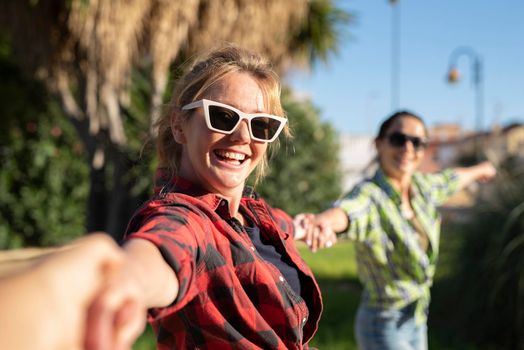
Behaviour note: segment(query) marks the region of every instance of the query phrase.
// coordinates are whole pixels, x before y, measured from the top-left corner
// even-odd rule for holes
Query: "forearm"
[[[124,247],[126,258],[126,262],[129,276],[132,276],[133,282],[137,284],[144,304],[147,308],[154,307],[161,307],[170,304],[176,297],[178,293],[178,282],[176,275],[172,269],[165,261],[156,246],[152,243],[148,241],[140,239],[131,239]]]
[[[320,213],[315,215],[315,221],[320,224],[326,225],[332,228],[333,232],[339,233],[343,232],[347,230],[349,226],[349,219],[346,213],[340,208],[331,208]]]
[[[490,162],[486,161],[473,166],[456,168],[454,169],[459,179],[459,188],[461,189],[467,186],[476,181],[484,181],[491,180],[496,174],[496,170]]]
[[[6,277],[0,280],[0,309],[3,313],[0,317],[0,349],[14,349],[51,350],[56,348],[56,344],[60,344],[61,324],[54,319],[52,306],[56,300],[52,292],[56,286],[49,286],[49,282],[41,276],[39,270],[31,270],[10,277]]]
[[[14,253],[18,256],[19,263],[13,269],[13,265],[0,281],[0,348],[4,349],[30,349],[34,350],[59,349],[77,349],[83,342],[81,328],[85,321],[85,315],[91,299],[104,281],[109,271],[118,267],[123,257],[121,251],[111,238],[104,234],[93,234],[79,239],[64,247],[31,251],[22,250]]]

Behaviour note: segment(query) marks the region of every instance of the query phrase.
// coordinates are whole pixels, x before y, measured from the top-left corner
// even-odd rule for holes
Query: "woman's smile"
[[[222,149],[221,149],[214,150],[214,154],[220,162],[224,162],[227,164],[235,166],[240,166],[244,164],[244,163],[248,158],[248,156],[244,153],[242,153],[230,150]]]

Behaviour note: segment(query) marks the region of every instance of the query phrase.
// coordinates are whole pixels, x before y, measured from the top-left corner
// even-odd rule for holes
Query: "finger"
[[[133,344],[136,340],[144,331],[146,322],[146,311],[143,309],[135,302],[128,300],[121,308],[115,317],[114,328],[116,331],[116,337],[114,343],[114,350],[126,350],[131,349]]]
[[[90,305],[87,315],[85,336],[84,341],[84,346],[86,350],[107,350],[111,349],[112,345],[113,322],[112,321],[111,313],[102,302],[97,301]]]
[[[312,251],[315,252],[323,245],[323,240],[320,227],[318,226],[314,226],[313,232],[312,245]]]
[[[326,227],[325,230],[325,234],[327,238],[326,241],[326,247],[329,248],[333,246],[337,241],[337,237],[335,233],[332,229],[331,227]]]
[[[306,225],[306,230],[305,241],[307,245],[311,250],[312,248],[314,243],[315,235],[315,228],[313,224],[312,226],[312,223],[306,219],[305,223]]]
[[[335,242],[336,244],[336,235],[330,226],[324,225],[323,224],[319,226],[320,228],[320,235],[322,239],[320,242],[319,246],[322,248],[327,248],[331,247]]]
[[[110,278],[104,286],[92,300],[88,310],[86,324],[86,330],[84,343],[87,350],[113,350],[117,331],[115,328],[117,316],[121,310],[126,305],[125,302],[129,299],[129,295],[122,291],[117,284],[113,283],[112,284]]]
[[[323,226],[319,226],[319,232],[318,247],[319,249],[327,247],[326,246],[327,238],[325,232],[325,231]]]
[[[304,221],[304,214],[299,214],[294,217],[293,221],[294,231],[294,235],[295,239],[303,239],[305,235],[305,229],[303,221]]]

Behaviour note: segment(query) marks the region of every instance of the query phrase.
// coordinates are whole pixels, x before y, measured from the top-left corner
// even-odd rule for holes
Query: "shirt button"
[[[250,247],[252,251],[255,251],[255,247],[253,246]]]
[[[282,282],[284,282],[284,280],[283,276],[279,276],[279,280]]]
[[[304,317],[302,321],[304,323],[306,323],[307,319],[307,318]]]

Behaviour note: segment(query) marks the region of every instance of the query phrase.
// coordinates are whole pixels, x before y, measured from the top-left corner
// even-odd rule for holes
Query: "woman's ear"
[[[180,120],[180,118],[174,113],[171,118],[171,130],[174,138],[177,143],[182,144],[186,143],[187,142]]]
[[[384,144],[385,140],[383,139],[376,138],[374,141],[375,149],[378,155],[380,152],[380,151]]]
[[[377,138],[376,137],[373,141],[373,143],[375,147],[376,148],[380,147],[379,146],[379,142],[380,144],[381,140]]]

